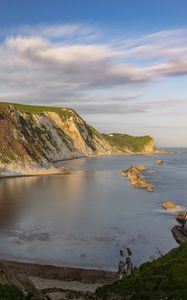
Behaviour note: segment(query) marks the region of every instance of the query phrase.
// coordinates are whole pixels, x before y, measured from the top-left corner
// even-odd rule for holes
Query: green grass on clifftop
[[[130,149],[131,151],[136,152],[141,152],[144,146],[148,144],[148,143],[152,141],[152,139],[149,135],[145,136],[136,137],[125,134],[121,134],[114,133],[110,134],[103,134],[104,137],[111,143],[117,147],[121,150],[122,150],[126,147]]]
[[[56,107],[44,106],[33,105],[29,105],[14,103],[10,103],[0,102],[0,105],[4,106],[9,105],[13,105],[19,112],[24,113],[37,114],[41,114],[45,112],[53,112],[62,114],[67,118],[72,116],[73,114],[78,116],[78,115],[73,109],[67,108]]]
[[[148,299],[152,300],[156,299],[185,300],[187,299],[187,242],[186,242],[177,248],[172,250],[167,254],[152,262],[149,262],[142,265],[137,273],[121,280],[111,285],[102,287],[97,290],[97,295],[104,299],[116,299],[114,300],[122,299],[141,300]],[[127,296],[131,296],[128,299]]]

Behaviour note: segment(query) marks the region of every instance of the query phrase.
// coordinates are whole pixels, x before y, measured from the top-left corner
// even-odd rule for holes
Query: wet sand
[[[29,279],[33,282],[34,286],[40,290],[46,289],[50,289],[54,288],[58,289],[67,290],[77,291],[84,292],[89,292],[94,293],[98,287],[99,287],[103,284],[99,283],[88,283],[77,281],[63,281],[56,279],[44,279],[40,277],[34,276],[30,276]]]

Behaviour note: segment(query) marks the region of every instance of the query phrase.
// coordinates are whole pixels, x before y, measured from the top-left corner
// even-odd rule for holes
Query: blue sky
[[[187,22],[186,15],[187,4],[186,0],[166,0],[162,1],[144,0],[93,0],[95,1],[87,0],[36,0],[1,0],[0,21],[0,26],[17,26],[21,24],[31,24],[43,22],[49,23],[86,22],[91,22],[108,23],[117,26],[127,25],[129,29],[160,30],[163,26],[172,27],[185,26]]]
[[[186,16],[187,0],[154,1],[102,0],[87,1],[83,0],[55,0],[51,1],[35,0],[0,0],[0,101],[66,106],[75,108],[84,118],[101,131],[110,132],[122,132],[137,135],[151,134],[159,146],[180,146],[187,147],[187,28],[187,20]]]

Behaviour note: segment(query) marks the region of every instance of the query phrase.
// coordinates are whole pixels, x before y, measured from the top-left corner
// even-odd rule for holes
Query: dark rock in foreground
[[[177,225],[172,228],[172,233],[177,242],[180,244],[186,241],[187,241],[187,222],[185,225],[179,226]]]
[[[187,212],[182,212],[178,214],[177,213],[176,219],[180,224],[184,225],[186,220],[187,220]]]

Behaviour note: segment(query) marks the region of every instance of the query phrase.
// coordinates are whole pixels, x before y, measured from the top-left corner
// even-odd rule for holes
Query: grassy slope
[[[32,105],[28,105],[15,103],[10,103],[0,102],[0,106],[13,105],[18,111],[22,113],[37,114],[41,114],[45,112],[52,112],[59,113],[60,115],[65,117],[66,119],[71,117],[71,116],[75,115],[79,117],[80,117],[73,109],[67,108],[54,107],[46,106],[41,106],[35,105],[37,106]]]
[[[169,253],[152,262],[145,263],[141,266],[136,274],[115,283],[109,286],[100,287],[97,291],[97,295],[105,299],[110,299],[111,295],[115,294],[115,299],[126,299],[126,295],[132,295],[132,299],[140,300],[147,299],[162,299],[183,300],[187,299],[187,242],[179,247],[170,251]]]
[[[125,147],[128,147],[131,151],[136,152],[141,152],[143,147],[147,144],[152,141],[152,139],[149,135],[145,136],[136,137],[125,134],[118,134],[114,133],[113,136],[107,135],[108,134],[103,134],[103,135],[108,141],[116,146],[121,150]]]
[[[57,107],[41,106],[35,105],[37,106],[31,105],[27,105],[23,104],[13,103],[0,102],[0,105],[4,106],[8,105],[12,105],[15,106],[16,109],[21,112],[30,113],[35,113],[37,114],[42,113],[46,111],[55,112],[61,112],[62,108]],[[68,107],[67,110],[70,110]]]

